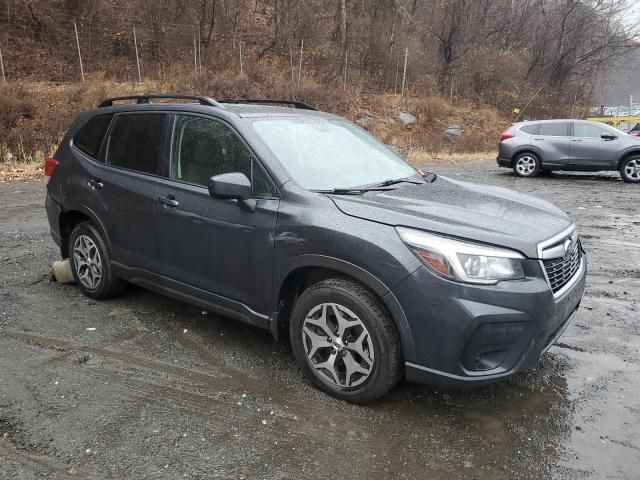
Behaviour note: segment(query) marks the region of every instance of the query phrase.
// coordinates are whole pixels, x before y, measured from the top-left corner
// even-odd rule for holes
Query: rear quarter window
[[[535,133],[536,135],[538,130],[539,124],[535,124],[531,125],[527,125],[520,128],[521,131],[527,134],[534,135]]]
[[[110,124],[113,115],[101,115],[92,118],[76,133],[73,139],[74,146],[87,155],[95,159],[98,159],[99,152],[106,132]]]

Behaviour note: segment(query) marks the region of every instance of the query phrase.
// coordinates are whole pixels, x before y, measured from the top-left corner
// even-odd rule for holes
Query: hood
[[[573,223],[565,213],[549,202],[505,188],[474,184],[439,176],[434,183],[409,186],[382,192],[369,192],[359,196],[330,195],[336,206],[346,215],[395,226],[403,226],[509,248],[520,252],[530,258],[537,258],[537,244],[552,237],[569,227]]]

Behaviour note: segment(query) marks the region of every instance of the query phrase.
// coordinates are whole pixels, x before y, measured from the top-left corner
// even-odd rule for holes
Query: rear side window
[[[162,158],[168,114],[124,114],[117,117],[109,139],[107,164],[149,174],[158,175],[162,174]]]
[[[73,139],[73,145],[90,157],[97,159],[103,139],[111,121],[113,115],[101,115],[92,118],[77,132]]]
[[[532,135],[536,134],[539,126],[539,124],[534,124],[532,125],[527,125],[521,128],[520,130],[525,133]]]
[[[557,123],[542,123],[538,126],[540,126],[539,135],[552,136],[568,136],[568,123],[559,122]]]

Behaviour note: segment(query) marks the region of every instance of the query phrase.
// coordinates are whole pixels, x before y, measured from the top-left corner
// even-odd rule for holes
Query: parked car
[[[102,300],[122,293],[129,282],[270,331],[276,339],[288,337],[298,364],[319,390],[352,402],[368,402],[386,393],[404,375],[411,381],[458,386],[489,384],[532,366],[561,333],[581,301],[585,286],[586,260],[574,223],[559,209],[548,202],[506,189],[472,184],[419,171],[366,132],[348,121],[296,102],[217,101],[204,97],[176,97],[193,103],[153,103],[159,96],[143,96],[104,100],[98,109],[82,113],[69,128],[53,158],[46,160],[47,187],[46,208],[52,236],[70,262],[77,284],[87,296]],[[137,104],[117,104],[132,98]]]
[[[640,123],[636,123],[627,133],[632,136],[640,137]]]
[[[622,179],[626,182],[636,183],[640,182],[640,139],[625,133],[603,123],[580,120],[547,120],[515,123],[501,135],[497,160],[499,166],[513,169],[516,175],[523,177],[535,177],[541,173],[556,170],[595,171],[619,171]]]

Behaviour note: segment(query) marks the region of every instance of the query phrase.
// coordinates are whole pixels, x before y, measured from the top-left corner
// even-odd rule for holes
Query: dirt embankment
[[[327,94],[327,87],[307,78],[296,93],[276,81],[259,84],[243,76],[218,74],[202,79],[195,83],[178,81],[172,82],[146,81],[140,84],[118,83],[96,77],[84,83],[65,84],[24,81],[18,84],[0,85],[0,181],[37,173],[45,157],[53,153],[66,128],[80,111],[93,108],[105,97],[149,93],[176,93],[202,94],[218,98],[269,98],[298,99],[357,122],[386,143],[400,147],[411,158],[428,159],[455,158],[459,153],[474,154],[495,150],[498,135],[511,123],[494,109],[460,101],[453,104],[441,97],[413,96],[402,98],[396,94],[370,94],[354,89],[345,91],[338,89]],[[461,129],[461,136],[445,135],[445,128],[457,124]],[[481,158],[488,158],[490,154],[481,153]]]

